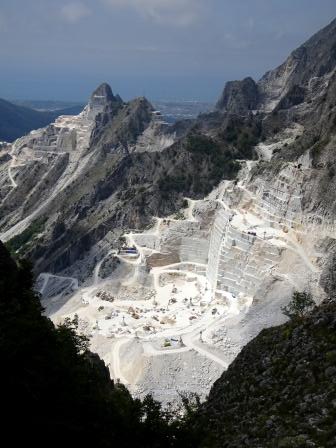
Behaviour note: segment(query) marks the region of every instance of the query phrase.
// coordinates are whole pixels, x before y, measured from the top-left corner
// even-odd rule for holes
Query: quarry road
[[[15,155],[15,153],[17,149],[15,144],[13,144],[13,146],[9,154],[10,154],[11,158],[10,164],[8,168],[8,176],[10,180],[11,184],[13,188],[17,188],[18,185],[15,180],[12,174],[12,169],[18,167],[23,167],[27,165],[24,163],[17,163],[17,159]],[[54,154],[61,155],[59,154],[64,154],[66,153],[62,151],[56,152],[58,151],[36,151],[36,154],[41,153],[41,155],[48,154]]]
[[[154,217],[153,216],[153,220],[155,220],[155,224],[153,228],[151,228],[147,231],[143,232],[144,235],[150,235],[158,237],[160,236],[160,227],[162,223],[163,219],[164,218]]]
[[[131,277],[129,281],[123,283],[124,286],[130,286],[134,284],[136,284],[139,274],[139,270],[143,264],[145,259],[144,254],[142,247],[136,244],[134,239],[134,235],[133,233],[129,233],[127,234],[123,234],[126,239],[129,247],[135,247],[139,255],[135,260],[131,260],[125,257],[123,257],[119,255],[117,255],[118,258],[124,262],[132,265],[135,266],[134,272],[132,277]]]
[[[181,353],[192,350],[222,366],[224,369],[228,369],[228,363],[208,349],[206,344],[202,343],[200,340],[200,333],[205,331],[209,332],[212,328],[216,327],[225,320],[231,316],[227,315],[215,319],[211,324],[202,322],[199,322],[195,325],[190,327],[190,331],[186,333],[186,329],[182,329],[177,331],[171,330],[162,333],[162,337],[176,337],[181,336],[184,346],[177,348],[155,348],[152,343],[144,338],[143,341],[145,356],[158,356]]]
[[[201,346],[198,342],[199,336],[201,329],[205,330],[207,327],[203,325],[198,327],[197,331],[193,331],[190,333],[185,333],[181,335],[184,347],[175,348],[171,349],[156,349],[152,344],[148,343],[144,343],[144,349],[146,356],[159,356],[182,353],[187,351],[192,350],[222,366],[224,369],[228,369],[228,363],[208,350],[206,345]],[[175,331],[174,336],[178,335]]]
[[[8,176],[11,182],[13,188],[16,188],[17,186],[17,184],[14,179],[12,175],[11,170],[12,166],[9,166],[8,169]]]
[[[16,150],[15,144],[14,144],[10,152],[11,160],[8,169],[8,176],[11,182],[13,188],[17,188],[17,184],[13,177],[11,170],[16,166],[24,166],[23,164],[19,165],[15,163],[16,161],[16,157],[14,154],[14,153]]]
[[[222,366],[223,368],[227,369],[228,367],[228,363],[223,360],[209,351],[210,350],[207,350],[205,345],[202,347],[194,342],[195,340],[196,335],[194,334],[189,334],[191,333],[184,335],[182,339],[183,339],[184,344],[192,349],[193,349],[202,355]]]
[[[120,359],[120,348],[130,340],[127,338],[121,338],[116,340],[116,342],[113,347],[112,352],[112,366],[114,374],[114,377],[126,386],[128,385],[128,382],[121,372]]]
[[[120,255],[121,254],[116,254],[116,257],[122,261],[128,264],[135,266],[139,265],[139,258],[135,259],[136,260],[132,259],[129,259],[125,257]]]
[[[149,357],[154,356],[159,356],[173,354],[183,353],[189,351],[190,351],[190,347],[186,347],[186,346],[178,348],[167,349],[163,349],[161,350],[157,349],[150,343],[143,343],[144,351],[144,355]]]
[[[186,262],[181,262],[175,263],[161,267],[153,268],[154,269],[162,269],[160,270],[169,272],[170,270],[174,270],[174,268],[176,268],[179,266],[188,264],[189,265],[198,266],[203,268],[207,266],[206,264],[188,261]],[[179,270],[175,269],[176,270],[181,273],[188,273],[193,275],[197,275],[197,274],[192,272]]]
[[[39,292],[42,294],[44,293],[47,286],[49,280],[52,279],[56,279],[64,281],[71,281],[71,288],[75,290],[79,289],[79,284],[78,279],[70,277],[63,277],[55,275],[48,273],[41,273],[38,277],[43,279],[43,283],[41,288]]]

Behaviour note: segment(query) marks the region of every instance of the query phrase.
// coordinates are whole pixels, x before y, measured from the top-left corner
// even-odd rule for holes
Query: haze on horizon
[[[149,99],[214,101],[219,95],[226,81],[251,76],[257,79],[266,71],[280,64],[291,51],[332,20],[336,15],[336,5],[335,0],[161,0],[2,0],[0,7],[0,56],[2,61],[0,75],[0,97],[8,99],[44,99],[78,101],[85,101],[96,85],[103,81],[110,82],[114,92],[126,99],[145,94]]]

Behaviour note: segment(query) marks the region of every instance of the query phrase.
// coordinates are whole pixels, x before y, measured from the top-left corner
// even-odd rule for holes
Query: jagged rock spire
[[[92,94],[88,106],[89,112],[89,116],[93,118],[98,114],[102,112],[108,107],[116,105],[122,104],[123,101],[119,95],[115,96],[114,95],[111,88],[109,84],[105,83],[101,83],[95,90]]]

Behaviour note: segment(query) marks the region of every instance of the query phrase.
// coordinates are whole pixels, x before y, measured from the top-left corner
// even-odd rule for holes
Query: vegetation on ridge
[[[314,300],[312,298],[310,293],[304,292],[295,291],[292,298],[291,302],[286,306],[282,308],[283,314],[292,319],[303,319],[307,315],[309,311],[311,311],[315,304]]]
[[[193,132],[188,135],[179,145],[180,153],[186,153],[182,163],[177,164],[174,170],[163,175],[159,182],[159,189],[164,200],[169,198],[169,195],[173,193],[180,193],[199,196],[208,194],[222,179],[233,179],[237,174],[240,168],[240,164],[235,160],[235,156],[233,152],[229,147],[218,142],[204,134]],[[173,150],[166,150],[171,152]]]

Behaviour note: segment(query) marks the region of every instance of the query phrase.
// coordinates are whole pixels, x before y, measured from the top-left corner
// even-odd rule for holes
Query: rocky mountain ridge
[[[292,52],[285,62],[275,69],[268,72],[257,82],[248,77],[241,81],[228,82],[216,107],[218,110],[233,113],[246,113],[250,111],[256,111],[271,112],[277,109],[288,109],[304,102],[305,98],[309,96],[309,92],[318,90],[318,86],[326,83],[335,70],[336,52],[335,34],[336,30],[336,20],[333,20],[329,25],[317,33],[301,46]]]

